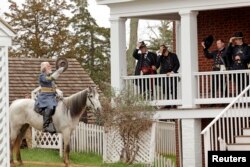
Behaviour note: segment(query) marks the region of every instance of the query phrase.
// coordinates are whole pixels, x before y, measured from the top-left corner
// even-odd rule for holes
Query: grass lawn
[[[60,158],[59,153],[57,150],[45,149],[22,149],[21,152],[22,160],[25,161],[45,162],[54,163],[58,163],[58,166],[61,166],[63,162],[63,160],[64,159]],[[102,161],[102,157],[92,153],[79,153],[71,152],[70,155],[70,163],[73,164],[84,165],[88,166],[112,167],[128,167],[126,166],[133,167],[142,167],[142,165],[126,165],[121,163],[111,164],[103,164]],[[24,164],[24,167],[44,167],[44,165],[39,166],[38,164]],[[56,167],[55,165],[52,166]],[[48,167],[47,164],[46,167]]]
[[[168,159],[171,159],[172,161],[172,162],[176,163],[176,156],[175,155],[171,155],[167,154],[168,155],[162,155]]]

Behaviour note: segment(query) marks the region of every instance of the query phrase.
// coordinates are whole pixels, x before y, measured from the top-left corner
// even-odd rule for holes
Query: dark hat
[[[210,48],[214,40],[213,36],[211,35],[207,36],[207,37],[203,39],[204,45],[205,43],[205,46],[207,49]]]
[[[139,49],[146,47],[146,43],[145,45],[144,41],[139,42],[142,44],[140,46]]]
[[[160,47],[168,48],[168,46],[164,44],[161,44]]]
[[[59,69],[60,67],[64,67],[63,72],[66,71],[67,67],[68,69],[68,62],[66,58],[61,57],[57,59],[56,62],[56,69]]]
[[[243,38],[243,33],[241,32],[235,32],[234,36],[232,37],[239,38]]]

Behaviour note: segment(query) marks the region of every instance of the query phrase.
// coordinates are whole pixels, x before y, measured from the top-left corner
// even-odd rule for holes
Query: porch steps
[[[235,136],[235,143],[233,144],[228,144],[227,146],[227,150],[230,151],[250,151],[250,128],[244,128],[243,131],[243,135],[241,136]]]
[[[243,136],[250,136],[250,128],[244,128],[243,131]]]
[[[250,143],[246,143],[242,144],[236,143],[238,144],[231,144],[227,145],[227,150],[230,151],[249,151],[250,149]]]
[[[236,143],[241,144],[243,144],[250,143],[250,135],[248,136],[236,136],[235,139]]]

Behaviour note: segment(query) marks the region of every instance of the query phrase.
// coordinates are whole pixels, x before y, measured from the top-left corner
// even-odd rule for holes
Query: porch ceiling
[[[225,9],[241,7],[250,6],[250,0],[225,0],[221,1],[215,0],[189,0],[188,2],[185,0],[128,0],[96,0],[98,4],[107,5],[110,7],[110,14],[112,18],[122,17],[127,18],[136,17],[144,19],[164,19],[179,20],[178,12],[183,11],[195,11],[212,10]]]

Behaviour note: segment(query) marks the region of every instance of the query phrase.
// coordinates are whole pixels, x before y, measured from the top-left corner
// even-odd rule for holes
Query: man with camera
[[[230,38],[228,46],[226,50],[226,56],[228,57],[230,64],[231,69],[234,70],[238,70],[247,69],[247,63],[249,62],[250,58],[250,50],[248,44],[244,43],[243,38],[243,33],[241,32],[236,32],[233,37]]]
[[[158,83],[162,86],[163,90],[163,94],[167,97],[165,98],[170,99],[170,93],[172,96],[171,100],[172,99],[177,99],[177,78],[175,77],[171,77],[171,74],[178,73],[178,68],[179,70],[180,64],[178,58],[176,54],[169,51],[168,52],[168,47],[165,45],[161,45],[160,48],[160,52],[158,58],[156,67],[159,68],[160,66],[160,74],[166,74],[167,76],[166,80],[164,79]]]
[[[210,53],[209,48],[210,46],[205,44],[205,43],[208,38],[201,43],[201,44],[203,48],[205,57],[209,59],[213,59],[214,62],[213,63],[212,70],[215,71],[221,71],[225,70],[228,65],[227,61],[223,55],[224,53],[225,55],[225,44],[223,40],[222,39],[218,39],[216,42],[217,49],[211,52]],[[217,76],[212,76],[212,97],[216,97],[216,94],[219,89],[220,92],[222,97],[224,97],[227,95],[226,90],[226,86],[225,84],[226,78],[222,76],[224,75],[215,75]],[[225,88],[225,92],[224,90]]]
[[[133,53],[133,56],[137,61],[135,72],[135,75],[145,75],[156,74],[156,66],[157,56],[155,53],[151,52],[148,51],[146,44],[143,41],[138,43],[136,48]],[[136,86],[137,84],[140,88],[140,93],[142,93],[149,90],[150,80],[151,79],[140,79],[138,84],[136,80]]]
[[[250,58],[250,49],[248,45],[249,44],[244,43],[243,38],[243,33],[241,32],[236,32],[233,37],[230,38],[228,46],[226,50],[226,54],[224,55],[228,58],[230,65],[230,69],[235,70],[243,70],[248,69],[247,63],[248,65]],[[233,80],[237,86],[238,90],[238,94],[239,93],[244,89],[247,84],[248,86],[248,79],[246,80],[245,76],[241,74],[237,74],[233,75]]]

